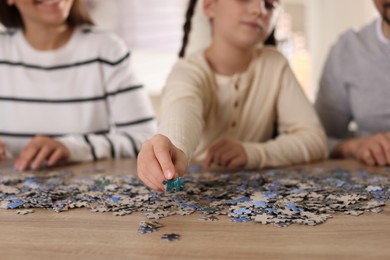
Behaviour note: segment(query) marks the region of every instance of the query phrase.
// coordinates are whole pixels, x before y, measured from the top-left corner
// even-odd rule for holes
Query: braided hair
[[[184,33],[182,41],[182,45],[179,55],[180,58],[184,57],[185,53],[185,50],[187,46],[189,38],[189,34],[192,28],[192,18],[195,12],[195,8],[197,3],[197,0],[190,0],[188,6],[186,13],[186,19],[183,27]]]
[[[189,35],[192,28],[192,18],[195,12],[195,8],[198,1],[199,0],[190,0],[188,6],[185,17],[186,19],[183,28],[184,33],[182,41],[182,45],[181,49],[179,53],[179,57],[182,58],[185,56],[185,52],[189,39]],[[275,28],[264,42],[264,45],[268,45],[275,46],[277,45],[277,41],[275,37]]]
[[[277,41],[275,35],[275,29],[273,29],[271,33],[265,41],[264,40],[264,45],[275,46],[276,48],[277,44]]]

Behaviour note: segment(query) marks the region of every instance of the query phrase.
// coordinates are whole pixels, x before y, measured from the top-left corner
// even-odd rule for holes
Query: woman
[[[142,142],[156,131],[152,107],[144,89],[135,76],[130,67],[130,54],[123,42],[115,36],[95,28],[85,8],[79,0],[8,0],[0,2],[0,21],[7,29],[0,37],[0,139],[0,159],[5,157],[6,150],[16,157],[15,168],[22,171],[30,168],[36,169],[46,164],[51,166],[61,161],[89,161],[104,158],[127,157],[136,157]]]

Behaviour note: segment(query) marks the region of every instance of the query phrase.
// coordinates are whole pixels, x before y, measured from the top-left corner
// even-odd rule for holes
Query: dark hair
[[[275,37],[275,30],[274,28],[268,38],[264,41],[264,45],[275,46],[276,48],[277,44],[277,41]]]
[[[15,5],[8,5],[6,0],[0,0],[0,21],[5,27],[10,28],[23,28],[24,26],[21,14]],[[79,0],[74,0],[74,2],[69,15],[66,22],[71,26],[75,26],[84,24],[93,25],[94,23],[89,14],[83,3]]]
[[[184,27],[183,25],[183,30],[184,34],[183,35],[182,46],[179,53],[179,57],[181,58],[185,56],[185,51],[188,43],[189,37],[190,32],[192,28],[192,18],[195,12],[195,8],[197,3],[197,0],[190,0],[188,6],[186,13]],[[274,28],[269,37],[265,40],[264,44],[267,45],[275,46],[277,45],[277,41],[275,37],[275,30]]]
[[[183,37],[181,51],[180,49],[179,56],[180,58],[184,57],[185,54],[185,50],[187,46],[189,38],[189,34],[192,28],[192,18],[194,14],[196,5],[197,4],[197,0],[190,0],[188,6],[186,13],[185,20],[186,18],[183,28],[184,33]]]

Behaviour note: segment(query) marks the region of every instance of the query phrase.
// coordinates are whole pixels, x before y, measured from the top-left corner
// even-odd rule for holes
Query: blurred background
[[[132,52],[132,61],[134,69],[150,94],[156,106],[158,105],[159,96],[170,69],[177,59],[177,54],[180,48],[182,39],[182,28],[188,0],[84,0],[96,23],[103,28],[113,31],[125,40]],[[309,100],[314,101],[322,68],[330,47],[344,31],[352,27],[357,28],[377,17],[372,0],[281,0],[283,10],[277,28],[277,38],[280,50],[288,59]],[[209,21],[202,15],[201,4],[198,4],[198,9],[193,21],[193,27],[188,48],[188,53],[203,48],[208,45],[210,38]]]

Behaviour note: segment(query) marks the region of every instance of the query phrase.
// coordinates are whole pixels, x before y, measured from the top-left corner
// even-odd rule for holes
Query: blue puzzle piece
[[[264,193],[263,197],[265,198],[272,199],[277,197],[279,195],[277,194],[279,193],[275,192],[268,191]]]
[[[14,209],[19,207],[23,205],[23,201],[19,200],[15,200],[15,201],[8,203],[9,204],[5,207],[8,209]]]
[[[257,201],[253,203],[253,206],[256,208],[266,208],[267,206],[267,202],[263,201]]]
[[[171,192],[174,187],[174,183],[173,180],[165,180],[164,179],[163,184],[166,185],[166,192]]]
[[[284,207],[287,209],[293,212],[297,213],[301,211],[296,205],[296,204],[292,202],[288,202],[286,206]]]
[[[246,217],[239,217],[237,218],[231,218],[231,221],[240,223],[243,222],[249,222],[250,220],[250,218]]]
[[[234,213],[238,215],[247,215],[251,213],[252,211],[246,208],[240,208],[234,211]]]
[[[165,180],[164,179],[163,184],[166,185],[166,192],[172,192],[174,188],[175,192],[178,192],[182,190],[183,186],[182,178],[180,176],[175,180]]]
[[[117,203],[121,200],[120,199],[119,197],[110,196],[108,197],[112,202]]]
[[[249,197],[245,196],[246,197],[243,197],[233,200],[228,201],[228,204],[232,204],[232,205],[242,202],[250,201],[251,199]]]

